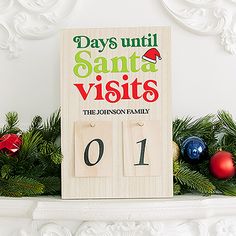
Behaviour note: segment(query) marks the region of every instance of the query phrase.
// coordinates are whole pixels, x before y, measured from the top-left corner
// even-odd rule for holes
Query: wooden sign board
[[[171,118],[170,59],[170,29],[166,27],[145,27],[141,28],[80,29],[72,29],[64,30],[62,34],[61,57],[61,75],[62,139],[62,150],[64,157],[62,168],[62,198],[67,199],[112,198],[155,198],[172,196],[173,181],[172,168]]]

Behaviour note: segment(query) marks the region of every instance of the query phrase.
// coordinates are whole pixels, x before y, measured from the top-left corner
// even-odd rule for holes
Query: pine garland
[[[0,137],[6,134],[16,134],[21,136],[22,144],[19,151],[13,156],[0,150],[0,196],[9,196],[16,197],[46,195],[59,195],[61,183],[60,176],[60,164],[62,160],[61,148],[59,144],[60,132],[60,111],[56,111],[45,123],[40,116],[35,116],[27,130],[23,131],[18,127],[19,121],[17,112],[13,112],[6,114],[6,123],[0,130]],[[173,120],[173,140],[180,146],[185,139],[191,136],[197,136],[203,139],[207,143],[210,157],[220,149],[231,152],[236,158],[236,123],[228,112],[221,111],[216,115],[208,115],[198,119],[194,119],[191,117]],[[199,193],[203,195],[222,194],[232,196],[236,196],[236,177],[226,180],[220,180],[213,177],[209,170],[209,159],[197,165],[191,165],[186,163],[180,154],[178,160],[174,161],[174,169],[173,173],[174,183],[174,194]]]
[[[173,123],[173,140],[180,146],[183,140],[191,136],[197,136],[203,139],[207,143],[209,151],[209,156],[214,155],[217,151],[222,150],[231,152],[235,158],[236,156],[236,124],[231,115],[227,112],[223,111],[219,111],[217,115],[210,115],[194,120],[190,117],[180,119],[176,119]],[[183,194],[187,192],[196,193],[200,193],[204,195],[221,194],[232,196],[236,196],[236,177],[226,180],[220,180],[213,177],[209,170],[209,159],[204,161],[205,162],[195,165],[190,165],[184,162],[183,158],[180,153],[180,156],[178,160],[174,162],[174,194]],[[179,186],[177,191],[175,191],[176,185]]]
[[[25,196],[48,195],[60,194],[60,165],[62,158],[60,147],[57,143],[58,139],[60,136],[60,111],[56,111],[44,124],[40,116],[35,116],[32,121],[28,130],[24,132],[18,128],[18,114],[14,112],[8,113],[6,116],[6,124],[0,131],[0,137],[6,134],[16,134],[21,136],[22,142],[20,149],[14,156],[2,151],[0,153],[0,196],[9,196],[18,197]]]

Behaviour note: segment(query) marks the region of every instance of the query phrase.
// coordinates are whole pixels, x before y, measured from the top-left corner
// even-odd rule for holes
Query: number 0
[[[102,157],[104,153],[104,144],[102,140],[100,139],[95,139],[90,142],[88,144],[85,149],[84,156],[84,160],[86,165],[89,166],[93,166],[99,163],[102,158]],[[89,159],[89,152],[90,146],[93,142],[97,142],[99,146],[99,152],[97,161],[95,163],[91,163]]]

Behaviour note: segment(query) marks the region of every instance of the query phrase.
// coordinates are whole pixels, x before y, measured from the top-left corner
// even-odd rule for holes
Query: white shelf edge
[[[232,197],[215,196],[211,197],[189,196],[177,196],[172,199],[152,200],[62,200],[58,198],[51,197],[45,198],[0,198],[0,217],[15,217],[30,218],[34,220],[48,220],[50,219],[59,220],[106,221],[145,221],[187,219],[202,219],[214,216],[231,216],[236,215],[236,198]]]

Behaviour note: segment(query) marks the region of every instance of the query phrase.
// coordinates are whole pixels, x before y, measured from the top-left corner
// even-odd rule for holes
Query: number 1
[[[141,143],[141,146],[140,159],[138,164],[134,164],[135,166],[140,165],[150,165],[146,163],[144,163],[144,156],[145,152],[146,144],[147,139],[143,139],[143,140],[137,142],[137,144]]]

